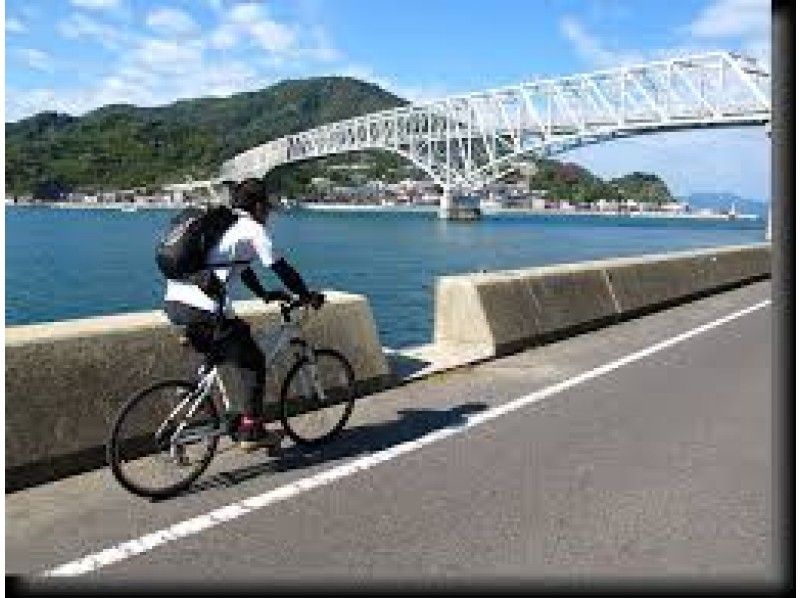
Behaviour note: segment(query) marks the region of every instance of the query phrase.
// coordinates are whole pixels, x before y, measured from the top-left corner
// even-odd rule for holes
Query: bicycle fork
[[[326,403],[326,398],[325,391],[320,381],[316,357],[312,349],[308,345],[304,344],[302,353],[300,358],[305,358],[306,362],[300,369],[301,384],[303,388],[304,396],[315,399],[318,405],[322,405]]]

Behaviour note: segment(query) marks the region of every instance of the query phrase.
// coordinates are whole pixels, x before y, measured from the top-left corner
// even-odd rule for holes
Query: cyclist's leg
[[[247,404],[242,413],[237,425],[235,438],[239,443],[240,448],[248,452],[261,448],[267,448],[271,455],[279,448],[282,435],[264,427],[264,391],[266,376],[265,355],[253,338],[248,324],[239,318],[225,321],[226,331],[226,339],[222,354],[224,359],[234,364],[249,380],[250,391]]]
[[[237,367],[243,375],[243,379],[250,390],[245,414],[254,417],[263,417],[263,398],[266,376],[266,370],[265,357],[261,349],[252,336],[249,325],[244,321],[238,318],[225,321],[226,335],[222,352],[223,358]]]
[[[164,310],[170,322],[178,327],[187,339],[190,345],[196,352],[204,354],[211,352],[215,321],[212,313],[192,306],[173,301],[166,301],[164,305]]]
[[[215,331],[217,324],[214,314],[182,303],[169,301],[164,303],[164,310],[171,323],[177,326],[190,347],[199,354],[206,356],[207,361],[215,350]],[[227,414],[223,413],[222,417],[227,420]]]

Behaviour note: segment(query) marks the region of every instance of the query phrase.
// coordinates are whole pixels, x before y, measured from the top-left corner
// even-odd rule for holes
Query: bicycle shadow
[[[277,458],[266,462],[216,474],[198,482],[181,494],[188,495],[213,489],[231,487],[266,473],[281,473],[314,466],[327,462],[381,451],[392,446],[417,439],[431,432],[465,423],[467,415],[485,410],[489,406],[484,403],[468,403],[445,410],[425,409],[402,409],[398,411],[399,419],[392,421],[362,425],[344,429],[337,438],[319,448],[311,449],[293,444],[281,450]]]

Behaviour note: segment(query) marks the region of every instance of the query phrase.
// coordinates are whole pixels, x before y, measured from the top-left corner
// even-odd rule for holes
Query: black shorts
[[[256,372],[261,379],[265,374],[265,356],[253,338],[248,323],[238,318],[226,318],[219,321],[214,313],[174,301],[165,301],[164,310],[171,323],[181,327],[194,350],[204,354],[212,354],[220,361],[226,361],[238,366]]]

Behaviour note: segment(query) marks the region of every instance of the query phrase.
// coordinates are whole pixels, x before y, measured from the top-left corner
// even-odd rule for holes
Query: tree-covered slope
[[[635,172],[606,181],[578,164],[549,159],[542,159],[536,163],[536,173],[527,178],[529,189],[546,191],[548,196],[552,199],[564,200],[572,202],[589,202],[601,199],[617,201],[629,199],[652,203],[666,203],[674,200],[665,182],[655,174]],[[525,178],[518,173],[512,173],[511,178],[517,180]]]
[[[78,117],[46,112],[6,125],[6,191],[11,194],[30,193],[43,185],[56,186],[66,189],[126,188],[180,181],[187,177],[202,178],[214,174],[223,160],[265,141],[334,121],[404,104],[404,100],[372,84],[346,77],[322,77],[300,80],[287,80],[259,91],[238,94],[225,98],[204,98],[179,101],[163,107],[143,108],[127,105],[108,105]]]

